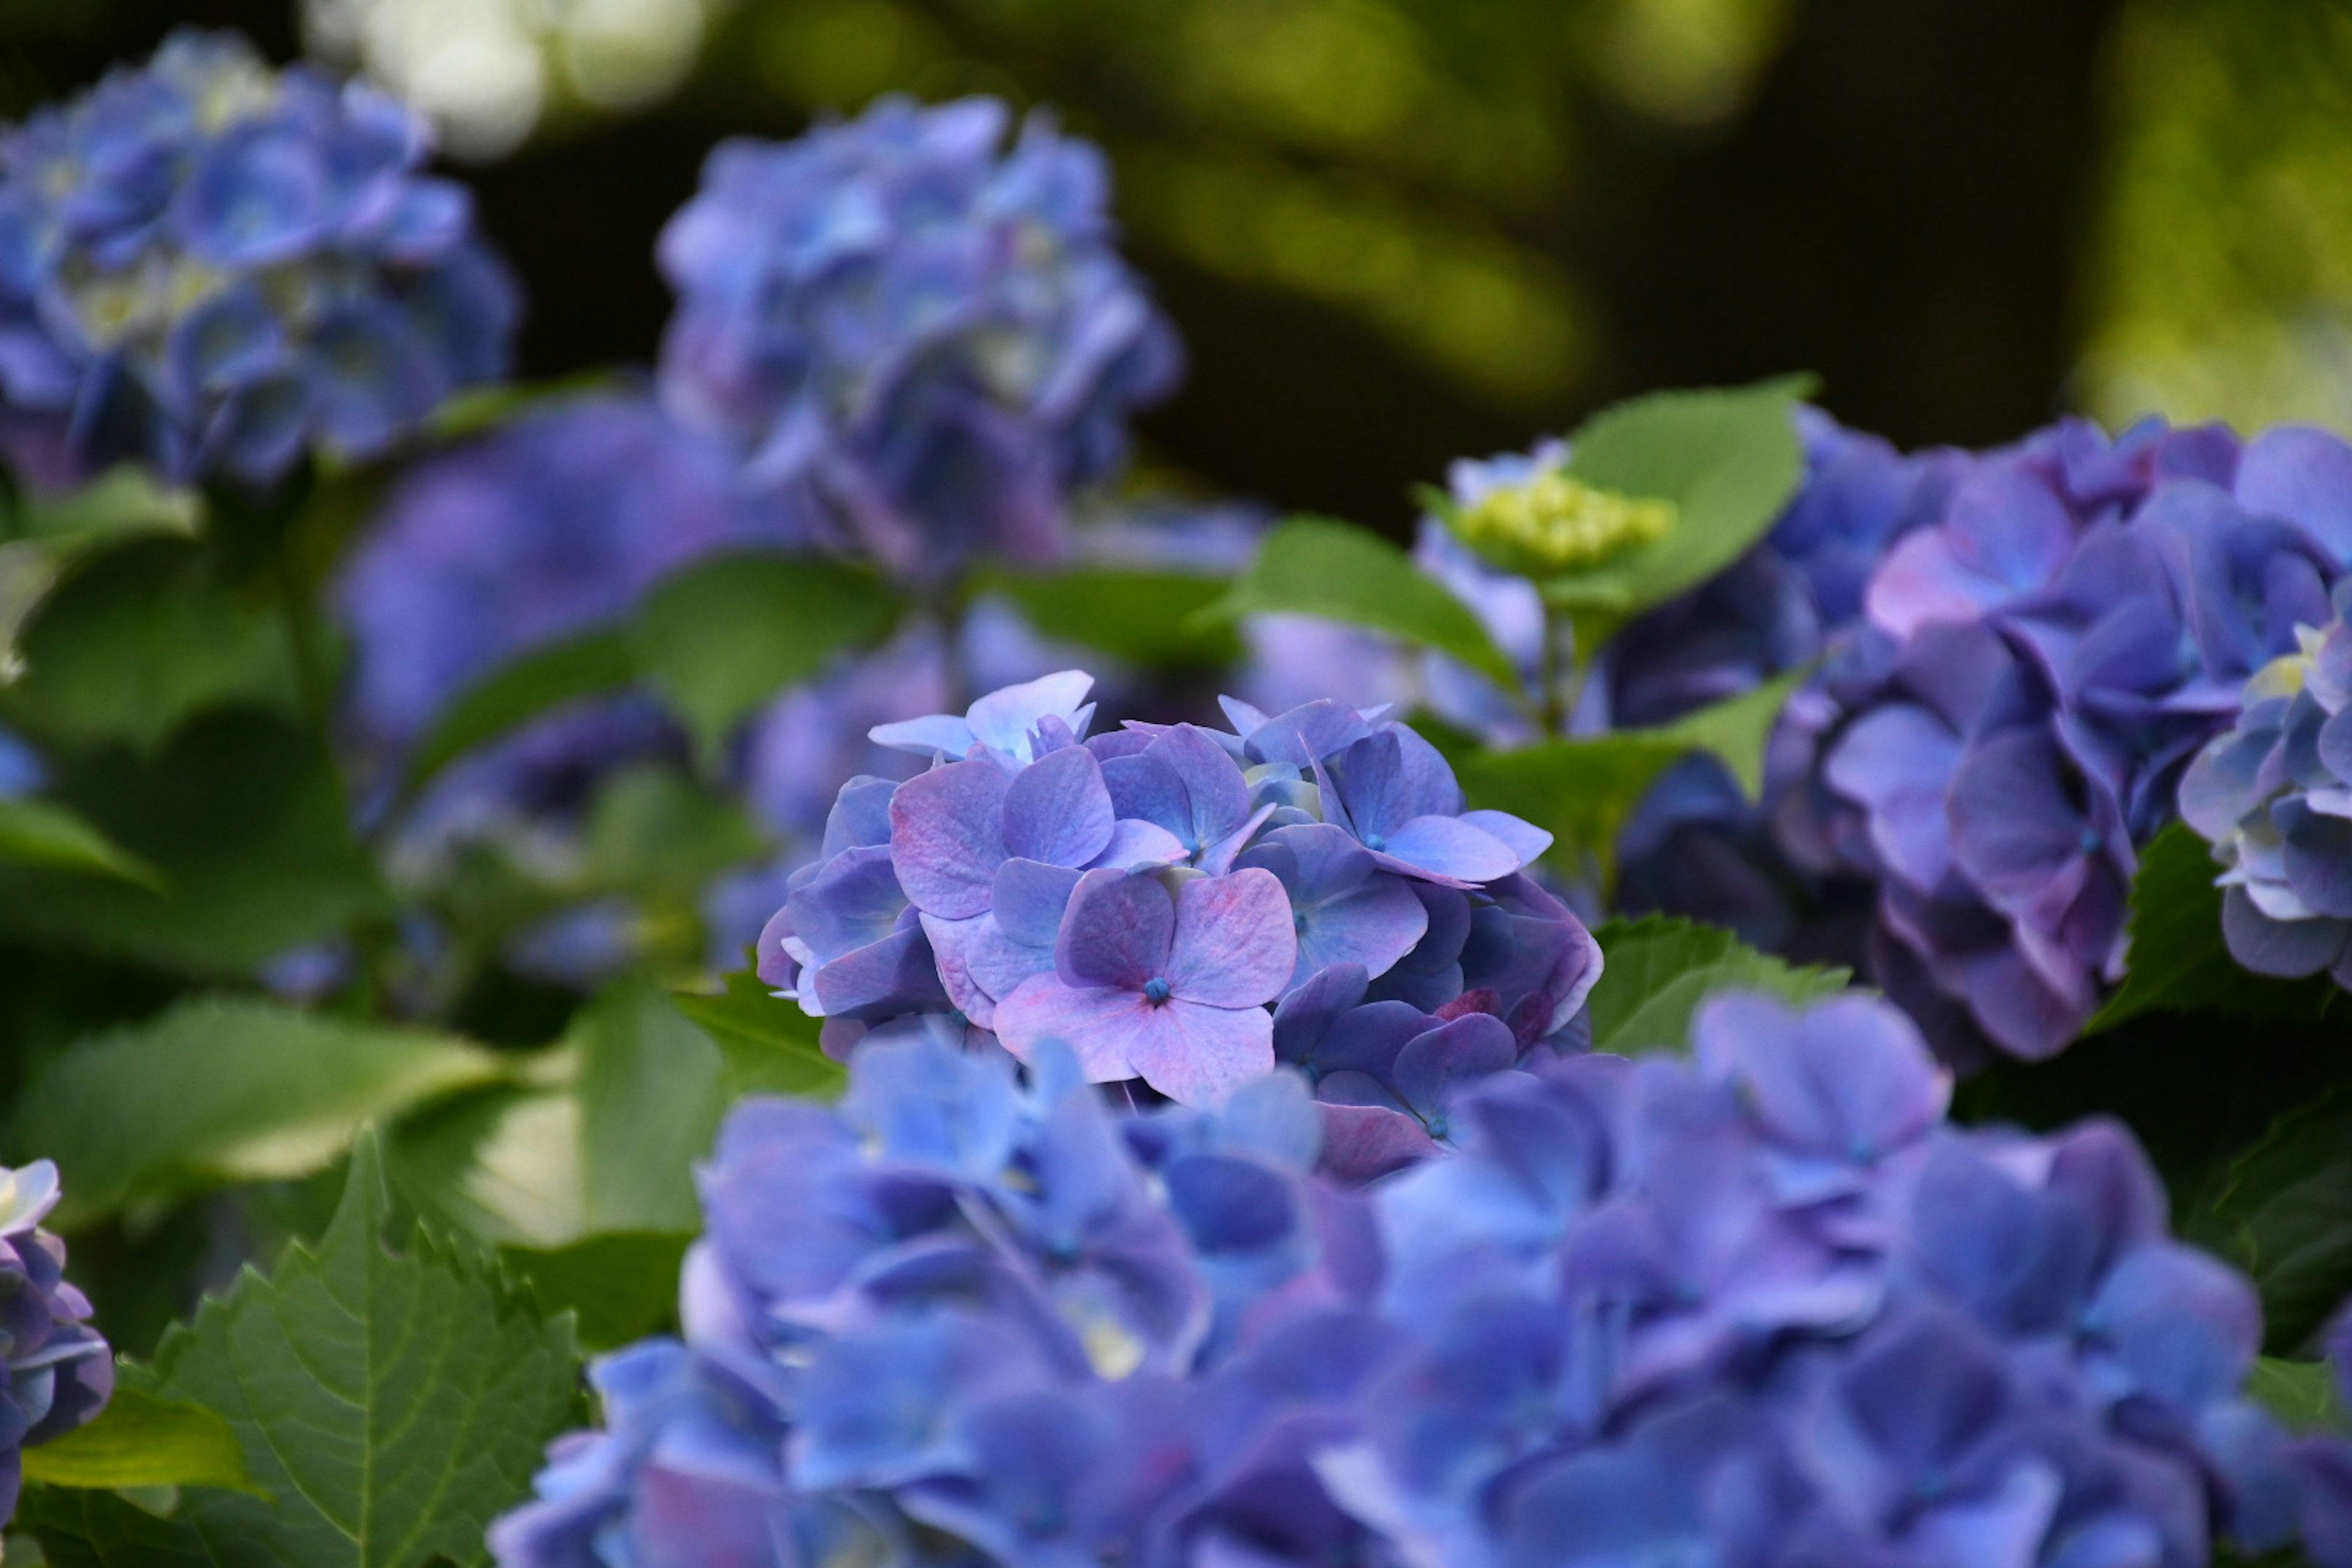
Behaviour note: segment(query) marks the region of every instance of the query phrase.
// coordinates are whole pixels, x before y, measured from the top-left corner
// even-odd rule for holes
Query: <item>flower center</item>
[[[2096,828],[2085,827],[2079,839],[2080,853],[2086,855],[2095,854],[2100,849],[2104,842],[2104,837]]]
[[[1165,1004],[1171,997],[1172,988],[1165,978],[1156,976],[1147,981],[1141,992],[1149,1003],[1155,1006]]]
[[[1362,842],[1367,848],[1376,853],[1384,851],[1386,847],[1386,840],[1384,835],[1373,831],[1364,836]]]

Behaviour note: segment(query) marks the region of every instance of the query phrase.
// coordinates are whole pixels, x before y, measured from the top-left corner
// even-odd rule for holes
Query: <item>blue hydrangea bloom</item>
[[[89,1301],[62,1277],[66,1247],[38,1226],[60,1196],[57,1168],[45,1159],[12,1171],[0,1167],[0,1523],[14,1513],[21,1480],[21,1450],[58,1436],[92,1419],[105,1405],[112,1391],[114,1365],[107,1344],[89,1321]]]
[[[2246,967],[2269,975],[2298,976],[2330,971],[2338,983],[2352,987],[2352,578],[2334,591],[2334,618],[2324,626],[2301,629],[2301,649],[2264,667],[2245,688],[2245,705],[2234,726],[2201,750],[2181,780],[2181,816],[2212,845],[2223,869],[2223,930],[2232,954]]]
[[[845,1052],[877,1025],[948,1014],[1025,1061],[1048,1040],[1068,1045],[1095,1081],[1132,1080],[1184,1102],[1213,1102],[1276,1064],[1276,1007],[1328,969],[1344,969],[1417,1016],[1449,1005],[1487,1015],[1510,1044],[1506,1067],[1525,1050],[1567,1038],[1599,971],[1598,951],[1576,917],[1522,874],[1549,839],[1516,816],[1466,808],[1450,768],[1408,728],[1329,701],[1272,717],[1228,699],[1235,731],[1140,723],[1093,737],[1092,677],[1071,669],[989,693],[966,710],[877,726],[873,740],[932,760],[930,768],[903,781],[860,776],[839,792],[818,858],[792,876],[785,902],[756,943],[761,973],[826,1025],[828,1049]]]
[[[2127,1133],[2100,1122],[2046,1136],[1948,1124],[1949,1076],[1897,1010],[1859,994],[1799,1010],[1738,993],[1702,1006],[1696,1059],[1573,1057],[1441,1080],[1492,1018],[1469,1013],[1454,1045],[1371,1024],[1307,1043],[1308,1070],[1375,1082],[1454,1127],[1367,1187],[1316,1175],[1319,1123],[1294,1074],[1239,1086],[1221,1109],[1114,1113],[1068,1050],[1041,1048],[1026,1068],[931,1037],[869,1044],[838,1108],[756,1100],[733,1111],[699,1180],[708,1224],[682,1274],[683,1342],[648,1341],[598,1364],[604,1427],[559,1440],[531,1500],[492,1528],[500,1568],[791,1563],[846,1554],[887,1563],[1556,1565],[1871,1563],[1897,1568],[2050,1568],[2204,1562],[2217,1534],[2251,1554],[2305,1535],[2324,1563],[2342,1563],[2342,1495],[2326,1485],[2340,1446],[2295,1442],[2245,1394],[2261,1327],[2248,1282],[2166,1234],[2164,1194]],[[1357,1007],[1360,971],[1319,1000],[1326,1020]]]
[[[2297,650],[2297,629],[2326,620],[2329,591],[2352,559],[2352,447],[2317,432],[2282,428],[2243,444],[2224,429],[2141,426],[2112,439],[2084,421],[2066,421],[2011,447],[1969,458],[1933,525],[1905,535],[1868,583],[1863,643],[1823,686],[1832,698],[1811,738],[1819,762],[1806,797],[1830,821],[1809,837],[1876,884],[1876,976],[1960,1058],[1990,1047],[2031,1058],[2050,1055],[2075,1036],[2122,965],[2126,900],[2140,846],[2171,819],[2189,761],[2233,720],[2246,682],[2273,658]]]
[[[47,764],[32,745],[9,730],[0,726],[0,799],[15,798],[37,793],[47,784],[48,774]]]
[[[753,479],[792,495],[833,542],[908,577],[938,580],[982,552],[1037,560],[1060,553],[1069,491],[1114,471],[1124,456],[1128,411],[1169,388],[1180,366],[1175,337],[1114,248],[1106,165],[1097,152],[1033,116],[1007,143],[1012,114],[1003,103],[978,98],[930,108],[887,97],[856,118],[782,145],[730,141],[711,154],[701,190],[662,234],[660,264],[680,297],[661,355],[664,397],[679,418],[724,437],[746,457]]]
[[[142,69],[117,71],[74,102],[37,114],[0,142],[0,432],[32,472],[59,480],[121,456],[142,457],[177,479],[222,472],[261,482],[279,478],[312,445],[343,457],[378,454],[409,431],[456,389],[502,374],[518,306],[512,283],[478,238],[463,187],[420,173],[430,146],[423,119],[362,85],[339,86],[301,67],[275,73],[235,37],[180,31]]]

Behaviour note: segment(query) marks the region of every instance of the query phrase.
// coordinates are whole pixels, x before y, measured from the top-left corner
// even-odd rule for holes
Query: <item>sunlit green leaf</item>
[[[877,575],[861,568],[821,559],[738,553],[707,562],[670,577],[650,594],[634,620],[627,638],[637,669],[656,685],[686,721],[706,755],[715,756],[738,721],[780,691],[818,672],[837,651],[880,642],[900,612],[899,599]]]
[[[1695,748],[1710,752],[1726,763],[1750,799],[1760,798],[1768,743],[1789,698],[1810,672],[1809,668],[1790,670],[1740,695],[1717,702],[1655,730],[1627,731],[1685,742]]]
[[[1218,669],[1229,665],[1242,655],[1240,641],[1229,626],[1202,613],[1223,599],[1232,586],[1226,579],[1175,571],[1079,567],[1046,574],[991,573],[981,577],[979,589],[1008,597],[1041,634],[1100,650],[1143,669]]]
[[[2347,1415],[2337,1398],[2334,1372],[2324,1362],[2291,1361],[2268,1356],[2258,1359],[2248,1379],[2247,1394],[2295,1431],[2343,1428]]]
[[[1603,951],[1604,970],[1589,1000],[1594,1050],[1632,1054],[1685,1048],[1693,1015],[1706,997],[1728,989],[1761,990],[1796,1005],[1843,991],[1852,981],[1849,970],[1792,965],[1744,945],[1731,931],[1668,917],[1650,916],[1604,924],[1595,934]]]
[[[1511,812],[1554,834],[1555,843],[1548,858],[1571,876],[1598,875],[1604,884],[1613,876],[1617,838],[1625,822],[1660,774],[1693,749],[1693,742],[1648,731],[1626,731],[1587,739],[1547,741],[1523,749],[1483,752],[1464,760],[1457,772],[1472,806]]]
[[[1328,519],[1303,517],[1286,521],[1266,537],[1252,567],[1223,597],[1194,617],[1200,626],[1256,613],[1297,613],[1360,625],[1444,652],[1516,690],[1518,675],[1473,613],[1442,585],[1420,572],[1402,552],[1365,530]]]
[[[118,1384],[106,1407],[96,1420],[50,1442],[23,1450],[23,1474],[26,1480],[57,1487],[105,1488],[205,1486],[243,1490],[254,1489],[236,1435],[219,1415],[196,1405],[161,1398],[136,1387]]]
[[[2086,1026],[2085,1034],[2096,1034],[2149,1011],[2196,1012],[2261,1020],[2313,1019],[2344,1005],[2343,994],[2325,974],[2300,981],[2281,981],[2240,968],[2229,953],[2221,931],[2221,891],[2213,882],[2218,869],[2205,843],[2185,823],[2166,827],[2141,852],[2131,894],[2125,981]]]
[[[425,1031],[341,1022],[256,998],[203,997],[183,1001],[150,1021],[95,1037],[47,1060],[35,1069],[16,1108],[8,1140],[18,1158],[54,1157],[62,1168],[64,1194],[54,1221],[60,1228],[77,1228],[132,1205],[160,1205],[221,1184],[299,1176],[324,1168],[340,1156],[362,1124],[504,1076],[500,1060],[477,1048]]]
[[[839,1094],[846,1079],[842,1066],[823,1053],[819,1041],[820,1021],[805,1015],[796,1003],[773,996],[754,974],[745,970],[726,975],[722,993],[672,992],[671,1003],[714,1043],[724,1056],[729,1099],[753,1092],[827,1098]]]
[[[0,859],[116,878],[161,892],[165,883],[156,868],[114,845],[100,831],[67,809],[53,803],[27,798],[0,798]]]

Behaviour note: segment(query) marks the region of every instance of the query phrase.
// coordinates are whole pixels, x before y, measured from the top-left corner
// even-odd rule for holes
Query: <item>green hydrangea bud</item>
[[[1524,481],[1496,489],[1473,505],[1456,510],[1448,521],[1462,542],[1507,569],[1536,575],[1554,575],[1587,569],[1634,544],[1652,542],[1673,530],[1678,510],[1672,501],[1631,497],[1591,486],[1557,468],[1542,468]]]

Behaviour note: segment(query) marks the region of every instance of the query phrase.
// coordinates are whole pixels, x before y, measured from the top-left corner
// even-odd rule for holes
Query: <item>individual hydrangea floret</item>
[[[234,36],[176,32],[144,68],[118,70],[77,100],[37,114],[0,141],[0,423],[22,464],[58,480],[123,455],[145,458],[177,479],[224,472],[257,482],[278,479],[312,445],[341,457],[378,454],[412,429],[456,389],[502,374],[518,308],[511,282],[480,241],[464,188],[419,173],[431,149],[424,119],[362,85],[339,86],[299,66],[276,73]]]
[[[886,97],[852,121],[823,126],[793,143],[726,142],[711,155],[700,191],[662,234],[659,259],[680,299],[662,353],[662,386],[674,413],[734,444],[757,480],[791,493],[834,542],[906,577],[937,581],[982,551],[1034,559],[1061,552],[1068,491],[1113,472],[1124,457],[1128,412],[1170,387],[1180,363],[1174,335],[1115,250],[1107,169],[1097,151],[1033,115],[1007,144],[1012,115],[1002,102],[976,98],[931,108]]]
[[[1506,1067],[1528,1050],[1569,1044],[1600,965],[1597,947],[1575,916],[1523,874],[1549,837],[1508,814],[1469,809],[1444,760],[1405,725],[1327,701],[1271,716],[1228,699],[1234,731],[1147,723],[1093,736],[1092,677],[1066,670],[983,696],[962,715],[937,715],[876,727],[876,742],[932,757],[932,767],[902,783],[859,777],[839,794],[819,858],[792,877],[787,900],[756,945],[761,975],[826,1024],[827,1048],[844,1053],[877,1028],[947,1015],[1026,1061],[1049,1039],[1069,1046],[1096,1081],[1132,1080],[1184,1102],[1211,1103],[1276,1064],[1278,1008],[1328,969],[1353,972],[1360,994],[1424,1016],[1444,1008],[1488,1015],[1512,1043]]]
[[[38,1226],[60,1197],[57,1168],[49,1161],[38,1161],[14,1170],[0,1167],[0,1367],[6,1378],[0,1389],[0,1523],[13,1515],[22,1479],[22,1449],[54,1439],[92,1419],[106,1404],[112,1391],[114,1369],[110,1347],[88,1321],[91,1310],[89,1300],[62,1277],[66,1250],[63,1243]]]
[[[2267,665],[2246,687],[2244,708],[2233,728],[2201,750],[2182,779],[2179,806],[2189,826],[2211,844],[2223,869],[2223,930],[2230,950],[2241,963],[2260,973],[2293,978],[2329,971],[2339,984],[2352,988],[2352,579],[2334,591],[2334,619],[2323,628],[2303,628],[2300,650]]]
[[[2126,1132],[2095,1121],[2046,1137],[1948,1124],[1949,1076],[1895,1008],[1858,994],[1798,1011],[1763,995],[1728,994],[1701,1007],[1695,1058],[1578,1057],[1440,1081],[1495,1020],[1465,1014],[1457,1045],[1408,1044],[1389,1069],[1324,1062],[1325,1079],[1368,1078],[1448,1119],[1454,1131],[1366,1188],[1316,1175],[1319,1123],[1296,1075],[1244,1084],[1219,1109],[1116,1113],[1066,1051],[1041,1048],[1026,1069],[931,1038],[874,1044],[856,1055],[840,1107],[754,1100],[733,1111],[699,1180],[708,1228],[682,1271],[682,1339],[632,1346],[594,1369],[606,1426],[559,1440],[531,1500],[491,1530],[500,1568],[769,1567],[820,1561],[1297,1564],[1885,1564],[1893,1568],[2042,1568],[2203,1563],[2217,1534],[2250,1556],[2287,1543],[2301,1519],[2331,1566],[2345,1532],[2322,1463],[2246,1396],[2261,1325],[2249,1283],[2166,1234],[2164,1193]],[[1342,1007],[1360,973],[1318,1002]]]

